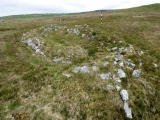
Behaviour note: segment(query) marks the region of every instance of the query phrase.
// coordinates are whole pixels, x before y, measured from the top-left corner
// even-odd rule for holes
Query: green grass
[[[3,23],[0,21],[0,102],[0,119],[5,120],[11,119],[11,115],[14,113],[27,113],[30,119],[36,120],[61,119],[90,119],[101,120],[105,119],[109,120],[113,119],[118,120],[122,120],[127,119],[123,107],[123,102],[119,94],[116,90],[108,90],[106,86],[110,84],[116,85],[117,83],[113,81],[101,80],[98,74],[108,72],[117,73],[113,70],[118,68],[118,66],[114,66],[113,62],[114,58],[104,58],[113,54],[113,51],[106,51],[115,47],[129,47],[129,43],[133,45],[136,53],[136,55],[126,52],[125,59],[131,59],[132,62],[136,64],[136,68],[139,68],[139,62],[142,61],[142,74],[140,78],[132,78],[132,70],[124,68],[128,78],[122,80],[121,86],[129,91],[129,104],[132,109],[133,115],[133,119],[138,120],[140,119],[151,120],[159,119],[160,111],[160,104],[159,100],[160,96],[160,80],[160,70],[159,72],[160,60],[159,36],[160,28],[160,13],[158,12],[159,4],[147,6],[135,8],[127,10],[111,11],[103,13],[103,25],[100,24],[99,13],[74,14],[65,16],[43,15],[41,16],[33,15],[10,17],[6,17]],[[65,26],[72,27],[75,25],[81,25],[88,24],[90,28],[94,28],[92,34],[95,37],[93,41],[90,41],[86,38],[82,39],[80,35],[70,34],[66,32],[56,31],[47,32],[48,36],[41,36],[45,41],[45,48],[42,49],[45,51],[46,57],[37,54],[29,47],[20,40],[23,34],[33,29],[37,29],[43,26],[47,27],[56,24],[59,26]],[[90,67],[96,64],[100,70],[96,73],[85,74],[81,73],[73,73],[72,70],[77,66],[82,66],[86,65]],[[73,64],[67,65],[53,62],[54,57],[67,57],[71,53],[76,54],[70,58]],[[43,30],[37,30],[32,37],[39,37]],[[72,74],[71,78],[67,78],[61,74],[66,73]],[[104,68],[103,63],[107,61],[111,63]],[[141,57],[137,55],[141,51],[145,51]],[[158,64],[157,68],[153,67],[153,63]],[[148,12],[151,6],[152,6],[152,13]],[[60,22],[63,17],[65,20]],[[122,44],[118,42],[122,40]]]
[[[160,12],[160,3],[158,3],[156,4],[146,5],[138,7],[127,9],[123,11],[134,12]]]

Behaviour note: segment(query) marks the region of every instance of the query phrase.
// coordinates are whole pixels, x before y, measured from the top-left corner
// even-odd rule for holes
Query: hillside
[[[5,120],[15,119],[16,120],[64,120],[68,119],[79,120],[125,120],[129,119],[138,120],[158,120],[160,117],[160,70],[160,13],[158,10],[159,3],[154,5],[144,6],[137,8],[103,12],[103,24],[100,23],[100,13],[96,12],[77,14],[58,15],[50,14],[45,16],[29,15],[6,17],[0,20],[0,102],[0,119]],[[152,10],[148,12],[149,6],[154,6]]]
[[[160,12],[160,3],[156,3],[158,4],[154,4],[142,6],[128,9],[123,10],[126,11],[132,12],[130,11],[135,12]]]

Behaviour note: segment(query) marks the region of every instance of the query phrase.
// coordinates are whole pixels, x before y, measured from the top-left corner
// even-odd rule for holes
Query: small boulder
[[[62,75],[68,78],[70,78],[72,76],[69,74],[62,73]]]
[[[85,38],[86,34],[82,34],[82,38]]]
[[[109,73],[104,74],[100,74],[101,79],[105,80],[109,80],[111,75],[110,71]]]
[[[115,58],[115,62],[116,60],[117,62],[123,60],[123,55],[118,54]]]
[[[73,71],[74,73],[78,73],[81,69],[81,67],[77,66],[79,67],[75,67]]]
[[[126,74],[125,73],[122,69],[118,69],[118,73],[120,78],[126,78]]]
[[[124,110],[126,114],[126,116],[131,119],[132,119],[132,113],[131,108],[129,108],[128,104],[125,100],[124,105]]]
[[[103,66],[106,67],[109,63],[110,62],[107,62],[103,63]]]
[[[121,90],[120,93],[121,96],[123,101],[127,101],[129,98],[128,99],[128,94],[127,90]]]
[[[59,58],[56,57],[52,60],[57,63],[62,61],[64,58],[63,57]]]
[[[82,68],[81,66],[80,72],[85,73],[89,73],[91,71],[89,71],[87,66],[83,66]]]
[[[92,69],[95,73],[98,69],[97,66],[93,66]]]
[[[134,70],[132,76],[138,78],[136,77],[140,77],[141,73],[141,69],[136,69],[138,70]]]
[[[118,47],[114,47],[113,46],[112,51],[118,50]]]
[[[121,87],[118,85],[116,85],[116,90],[119,91],[120,91]]]

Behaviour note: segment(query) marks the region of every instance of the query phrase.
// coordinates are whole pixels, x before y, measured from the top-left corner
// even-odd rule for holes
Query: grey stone
[[[105,62],[104,64],[103,62],[103,66],[105,67],[110,64],[108,63],[110,62]]]
[[[140,56],[144,54],[143,50],[142,52],[141,50],[139,54]]]
[[[86,66],[82,66],[84,67],[81,67],[80,71],[83,73],[89,73],[88,67]]]
[[[121,97],[123,101],[127,101],[129,98],[128,99],[128,94],[127,90],[121,90],[120,93]]]
[[[116,85],[116,90],[119,91],[120,91],[121,87],[118,85]]]
[[[123,67],[124,66],[124,62],[122,60],[119,64],[120,67]]]
[[[97,66],[93,66],[92,69],[95,73],[98,69],[98,67]]]
[[[125,100],[124,105],[124,110],[126,114],[126,116],[131,119],[132,119],[132,113],[131,108],[129,108],[128,104]]]
[[[158,65],[154,63],[153,64],[155,68],[159,66]]]
[[[74,28],[73,31],[74,34],[79,35],[80,33],[78,29],[76,28]]]
[[[116,82],[121,83],[121,79],[119,78],[114,78]]]
[[[117,65],[118,64],[115,60],[114,63],[114,65]]]
[[[125,73],[122,69],[118,69],[118,73],[120,78],[126,78],[126,74]]]
[[[46,31],[52,31],[52,28],[49,27],[44,30]]]
[[[78,73],[81,69],[81,67],[79,66],[77,67],[75,67],[73,71],[74,73]]]
[[[63,57],[59,58],[55,57],[53,61],[57,63],[62,61],[64,58]]]
[[[62,64],[72,64],[72,62],[70,61],[62,61]]]
[[[137,78],[138,77],[142,76],[141,75],[141,69],[136,69],[138,70],[134,70],[132,76]]]
[[[123,60],[123,55],[118,54],[115,58],[115,61],[119,61]]]
[[[133,68],[136,66],[135,64],[131,63],[128,64]]]
[[[62,73],[62,75],[67,76],[65,77],[70,78],[72,76],[69,74]]]
[[[120,50],[118,51],[122,51],[126,48],[123,47],[118,49]]]
[[[86,35],[87,34],[82,34],[82,38],[84,38]]]
[[[100,74],[101,79],[105,80],[109,80],[111,75],[110,71],[109,73],[104,74]]]
[[[118,50],[118,47],[113,47],[112,49],[113,51]]]
[[[113,90],[114,89],[113,85],[109,84],[108,86],[107,84],[107,89],[109,90]]]

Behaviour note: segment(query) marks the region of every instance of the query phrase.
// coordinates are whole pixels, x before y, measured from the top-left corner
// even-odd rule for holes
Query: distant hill
[[[160,12],[160,3],[155,3],[157,4],[144,5],[145,6],[136,7],[122,10],[124,11],[133,12]]]

